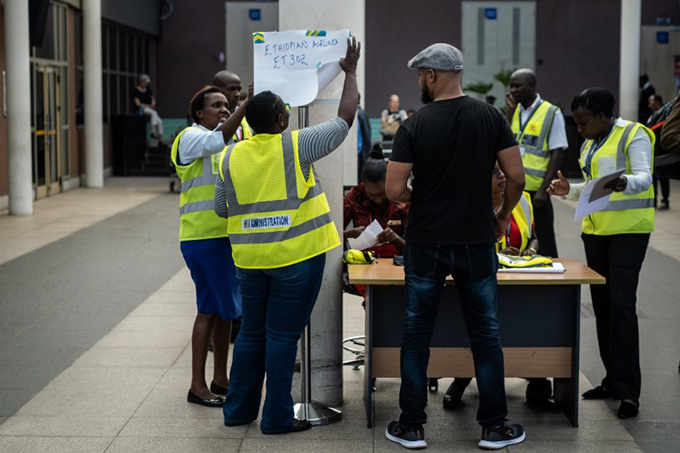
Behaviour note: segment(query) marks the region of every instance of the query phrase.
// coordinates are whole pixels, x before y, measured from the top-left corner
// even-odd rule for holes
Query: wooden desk
[[[498,273],[499,307],[498,312],[504,355],[506,377],[553,377],[555,399],[573,426],[578,427],[579,340],[580,330],[580,289],[582,284],[604,284],[606,279],[575,259],[560,259],[566,270],[564,274],[512,273]],[[391,260],[386,259],[372,265],[349,265],[349,283],[367,285],[365,334],[366,340],[364,399],[368,428],[372,427],[374,419],[374,401],[372,391],[372,378],[400,377],[399,357],[405,314],[404,268],[393,265]],[[470,345],[453,279],[448,276],[446,283],[432,340],[428,376],[447,377],[475,377]]]

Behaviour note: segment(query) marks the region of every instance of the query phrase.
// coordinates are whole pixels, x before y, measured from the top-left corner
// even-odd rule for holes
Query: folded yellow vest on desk
[[[351,249],[344,252],[343,259],[344,262],[350,264],[370,264],[376,261],[373,252],[368,251],[364,251],[353,249]]]
[[[538,255],[532,257],[526,256],[513,256],[497,253],[500,266],[504,268],[521,268],[544,267],[548,267],[552,265],[552,259]]]

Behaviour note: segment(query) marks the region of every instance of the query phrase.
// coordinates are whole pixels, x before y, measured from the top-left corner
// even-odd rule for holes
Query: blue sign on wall
[[[667,31],[658,31],[656,34],[656,38],[658,43],[664,44],[668,44],[669,42],[669,32]]]
[[[260,21],[261,19],[261,10],[259,9],[249,9],[249,16],[250,20],[255,21]]]
[[[497,18],[497,8],[485,8],[485,17],[490,20],[496,20]]]

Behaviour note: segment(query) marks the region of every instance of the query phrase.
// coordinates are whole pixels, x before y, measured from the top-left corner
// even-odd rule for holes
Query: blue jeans
[[[307,324],[320,289],[325,265],[325,253],[296,264],[274,269],[250,269],[236,268],[242,299],[242,325],[234,346],[229,389],[223,408],[224,420],[227,425],[248,424],[257,418],[262,394],[263,379],[267,374],[266,395],[260,427],[262,432],[272,434],[287,432],[294,420],[293,402],[291,391],[298,341]]]
[[[503,422],[507,414],[507,409],[504,382],[504,366],[497,314],[497,257],[494,246],[452,245],[433,245],[411,244],[407,242],[405,248],[406,317],[401,349],[401,386],[399,399],[401,411],[400,424],[405,427],[427,423],[425,408],[427,401],[427,370],[430,353],[429,349],[446,276],[452,274],[458,291],[463,314],[471,345],[480,397],[477,419],[483,427],[495,426]]]

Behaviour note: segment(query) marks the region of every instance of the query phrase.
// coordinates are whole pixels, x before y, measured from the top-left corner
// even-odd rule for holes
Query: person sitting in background
[[[507,255],[524,256],[536,256],[538,248],[538,239],[536,235],[530,194],[524,191],[522,197],[513,210],[505,234],[497,245],[499,252]],[[532,406],[550,410],[559,410],[557,404],[551,400],[552,390],[550,381],[543,378],[531,378],[526,391],[527,402]],[[462,396],[466,388],[471,383],[471,378],[456,378],[447,391],[443,400],[444,409],[454,409],[460,406]],[[506,178],[496,161],[492,178],[492,193],[494,209],[499,209],[503,203],[506,182]]]
[[[380,132],[384,141],[392,141],[399,127],[407,118],[406,110],[400,109],[400,102],[398,94],[392,94],[389,99],[388,108],[382,111],[381,116],[381,127]]]
[[[370,152],[370,156],[364,164],[362,175],[362,183],[350,190],[344,198],[343,203],[343,214],[344,232],[343,237],[345,241],[349,238],[356,238],[376,219],[384,230],[378,237],[378,244],[370,249],[377,257],[389,258],[403,253],[404,239],[403,239],[408,213],[408,206],[388,201],[385,189],[385,183],[387,163],[384,159],[380,145],[378,142]],[[365,297],[366,285],[354,285],[360,296]],[[354,228],[347,228],[351,221]]]
[[[137,113],[149,116],[151,125],[151,137],[160,139],[163,135],[163,125],[162,120],[156,110],[156,102],[153,95],[153,91],[150,87],[150,77],[144,73],[139,76],[138,84],[133,91],[133,100],[134,108]]]

